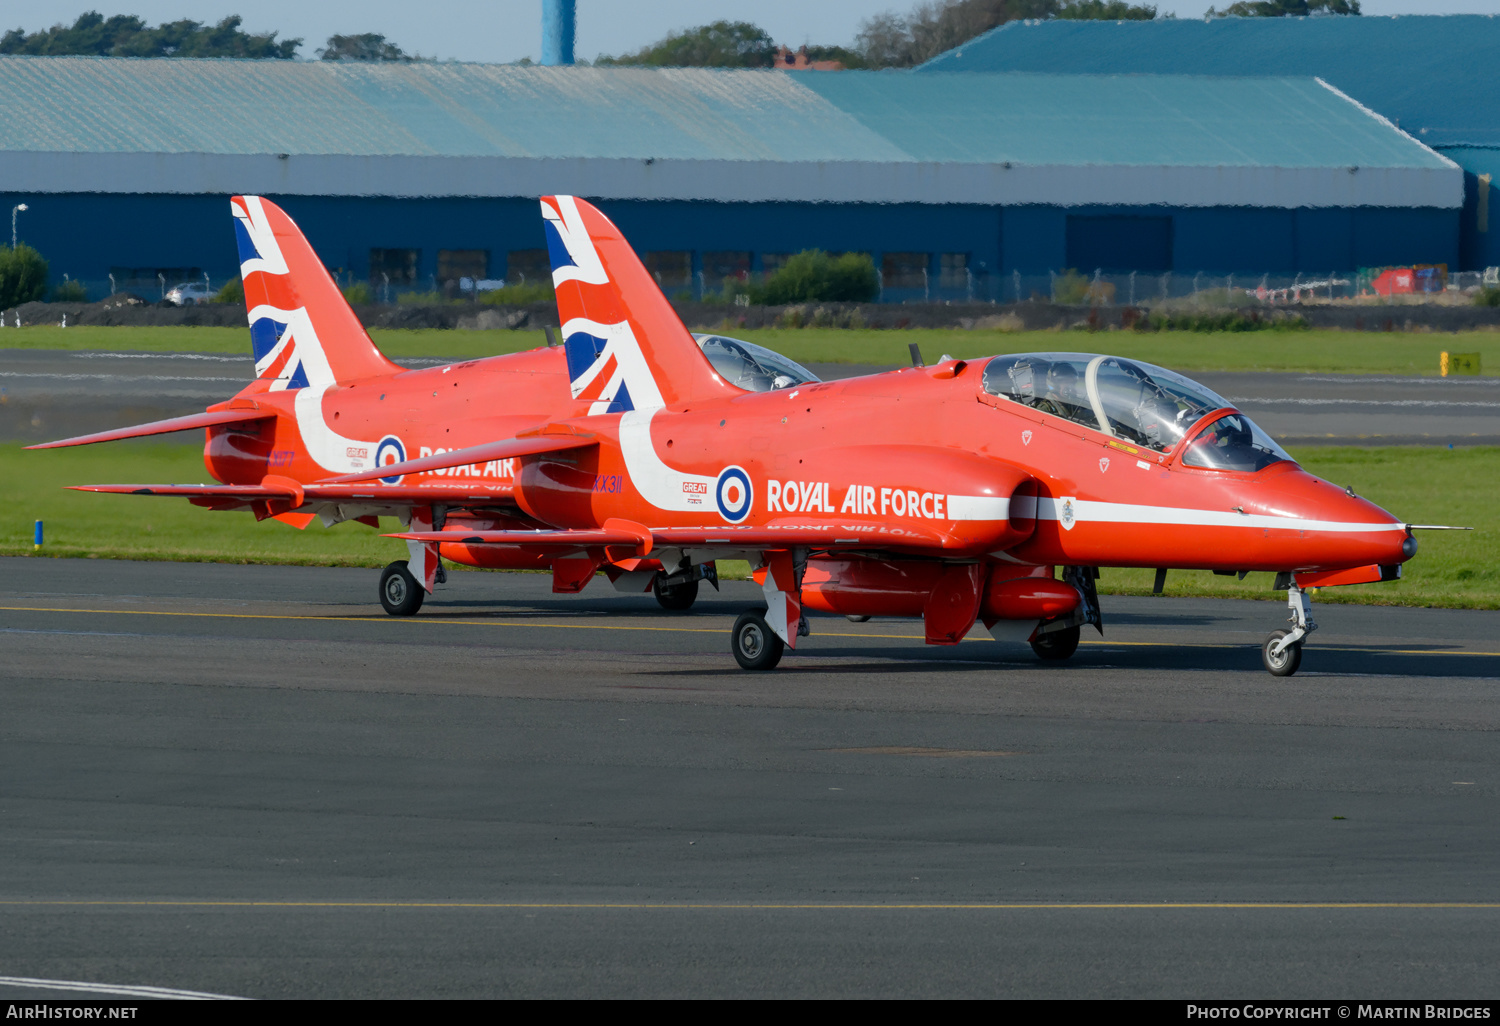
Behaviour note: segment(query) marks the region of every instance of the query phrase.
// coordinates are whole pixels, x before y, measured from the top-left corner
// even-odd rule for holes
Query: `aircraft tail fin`
[[[590,403],[590,413],[624,412],[737,394],[715,371],[618,228],[591,204],[569,195],[542,197],[541,204],[573,397]]]
[[[258,380],[269,380],[272,391],[325,386],[340,382],[399,372],[401,368],[379,352],[297,225],[278,206],[258,196],[234,196],[231,205]]]

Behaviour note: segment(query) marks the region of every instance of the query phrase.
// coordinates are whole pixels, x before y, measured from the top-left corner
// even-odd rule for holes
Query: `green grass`
[[[34,326],[0,329],[0,349],[44,349],[123,352],[182,352],[250,355],[249,329],[214,327],[76,327]],[[382,351],[394,359],[405,357],[440,357],[469,358],[511,353],[547,344],[543,331],[391,330],[374,329],[370,333]]]
[[[404,545],[360,524],[346,523],[327,530],[317,522],[302,532],[275,521],[256,523],[249,513],[213,513],[179,499],[97,495],[63,490],[66,484],[131,482],[158,483],[209,481],[198,444],[119,443],[115,445],[27,453],[15,444],[0,447],[0,555],[31,555],[33,520],[46,523],[45,555],[57,556],[378,567],[404,556]],[[1476,526],[1475,532],[1422,532],[1421,550],[1400,582],[1324,590],[1317,600],[1500,610],[1500,448],[1443,449],[1407,447],[1372,449],[1331,447],[1301,449],[1296,453],[1310,471],[1354,490],[1412,522]],[[1270,574],[1252,574],[1243,582],[1198,571],[1169,574],[1166,594],[1274,598]],[[1151,570],[1105,570],[1100,583],[1105,592],[1149,594]],[[742,566],[724,568],[727,576],[745,574]],[[387,518],[381,529],[394,530],[396,521]]]
[[[1500,332],[1430,333],[1363,333],[1334,331],[1190,332],[1015,332],[949,329],[884,330],[798,329],[731,330],[729,334],[773,348],[802,363],[908,364],[908,343],[916,342],[930,363],[945,353],[964,359],[1026,350],[1103,351],[1190,372],[1268,370],[1316,372],[1437,375],[1440,352],[1480,352],[1483,367],[1500,372]],[[240,328],[46,327],[0,329],[0,347],[113,351],[249,353],[248,331]],[[473,358],[520,351],[546,344],[541,331],[374,330],[370,333],[382,350],[394,359],[417,357]]]
[[[1441,524],[1474,527],[1472,532],[1417,531],[1420,551],[1405,567],[1402,581],[1324,589],[1316,595],[1317,602],[1500,609],[1500,448],[1358,447],[1297,448],[1292,451],[1307,470],[1337,484],[1347,486],[1410,523]],[[1283,593],[1270,591],[1273,574],[1251,573],[1243,582],[1204,571],[1176,571],[1169,573],[1164,594],[1250,598],[1283,598]],[[1116,594],[1150,594],[1154,573],[1149,570],[1106,570],[1101,571],[1100,590]]]

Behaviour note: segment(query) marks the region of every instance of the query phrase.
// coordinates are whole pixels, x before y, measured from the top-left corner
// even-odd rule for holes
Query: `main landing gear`
[[[692,607],[699,593],[699,581],[707,580],[717,591],[718,585],[716,565],[712,562],[689,565],[685,558],[675,572],[659,571],[652,581],[652,591],[658,603],[663,609],[671,611],[685,611]]]
[[[763,610],[746,611],[737,618],[732,631],[731,646],[734,657],[742,669],[755,671],[772,669],[779,663],[784,651],[784,643],[766,621]]]
[[[663,586],[662,581],[666,575],[658,574],[652,581],[652,591],[658,603],[663,609],[671,611],[685,611],[693,606],[698,594],[699,584],[696,579],[672,585]]]
[[[1290,621],[1293,625],[1292,630],[1276,630],[1270,634],[1262,648],[1263,665],[1271,674],[1280,677],[1290,676],[1296,673],[1300,665],[1303,639],[1318,627],[1311,617],[1311,601],[1307,594],[1293,580],[1288,586],[1288,605],[1292,612]]]
[[[424,588],[409,571],[406,559],[390,563],[382,572],[379,589],[381,603],[386,612],[393,616],[410,616],[416,614],[422,605],[425,595]]]
[[[1035,635],[1030,643],[1034,652],[1039,658],[1049,661],[1059,661],[1068,659],[1075,653],[1080,641],[1081,625],[1074,626]]]

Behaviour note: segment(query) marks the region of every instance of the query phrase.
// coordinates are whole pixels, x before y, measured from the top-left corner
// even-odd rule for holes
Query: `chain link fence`
[[[1224,274],[1167,272],[1083,273],[1076,270],[998,274],[966,269],[959,273],[906,278],[900,286],[888,286],[881,274],[877,302],[889,304],[1046,303],[1070,306],[1125,306],[1216,309],[1326,304],[1391,305],[1472,303],[1480,290],[1500,288],[1500,268],[1450,273],[1439,265],[1426,267],[1376,268],[1297,274]],[[455,303],[525,304],[551,298],[548,283],[486,279],[394,281],[383,274],[373,281],[342,273],[335,277],[347,298],[356,305],[441,305]],[[160,276],[155,279],[77,279],[66,276],[51,288],[48,300],[93,303],[126,295],[148,304],[192,305],[220,301],[225,281],[203,273],[193,278]],[[678,284],[663,283],[663,291],[673,300],[747,305],[760,275],[706,282],[701,272]]]

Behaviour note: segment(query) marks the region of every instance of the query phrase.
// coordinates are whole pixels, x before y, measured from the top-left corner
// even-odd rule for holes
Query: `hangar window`
[[[648,271],[662,288],[679,288],[691,285],[691,253],[687,251],[651,251],[646,254],[645,265]]]
[[[414,249],[371,248],[370,253],[370,277],[373,282],[383,282],[386,276],[392,284],[409,284],[416,281],[420,250]]]
[[[882,284],[884,288],[923,288],[927,286],[928,253],[885,252],[882,259]]]
[[[440,285],[466,278],[478,280],[488,278],[489,251],[481,249],[467,249],[463,250],[441,249],[438,253],[438,266],[437,277]]]
[[[507,255],[507,265],[505,277],[509,284],[538,283],[551,283],[551,264],[547,251],[543,249],[511,250]]]
[[[965,253],[942,253],[940,257],[940,286],[946,288],[962,288],[968,285],[968,261],[969,255]]]
[[[706,282],[716,284],[726,278],[741,280],[748,279],[752,254],[748,251],[708,251],[703,254],[703,271]]]
[[[1107,272],[1124,272],[1135,271],[1164,272],[1172,269],[1172,248],[1173,223],[1171,217],[1119,216],[1091,216],[1071,215],[1067,217],[1066,236],[1067,266],[1089,273],[1097,269]]]

